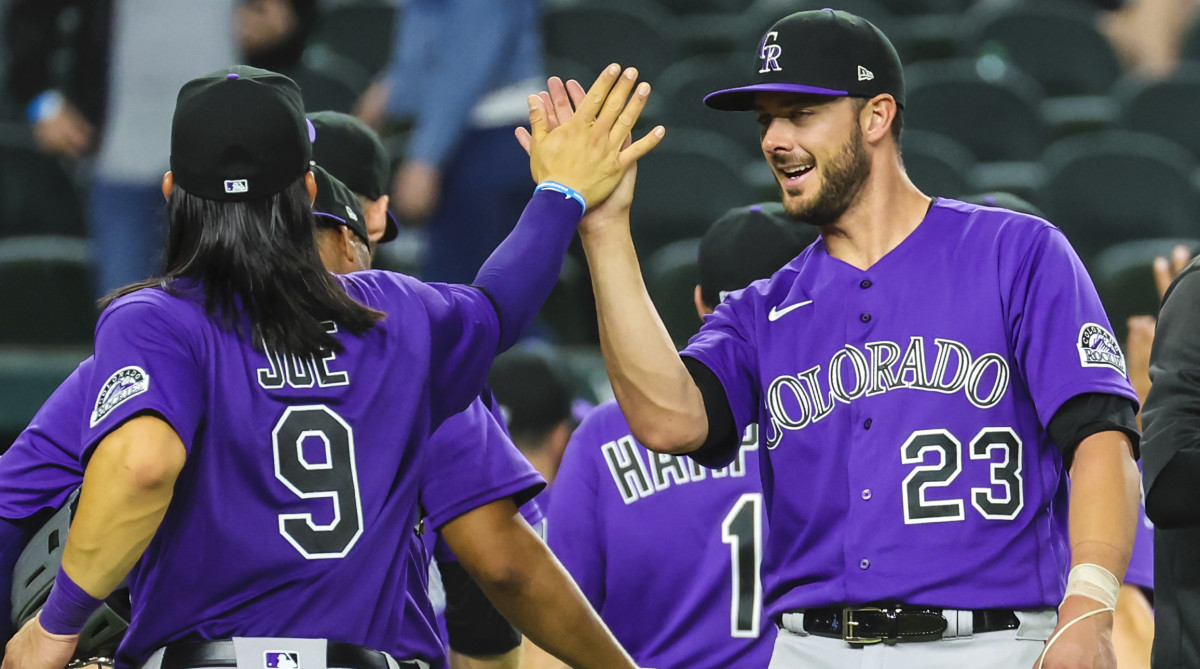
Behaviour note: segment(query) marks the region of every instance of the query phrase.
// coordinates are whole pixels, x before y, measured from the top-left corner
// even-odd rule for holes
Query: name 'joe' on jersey
[[[1061,455],[1044,428],[1065,400],[1082,393],[1109,393],[1137,400],[1126,378],[1124,360],[1089,276],[1061,232],[1040,218],[938,198],[918,227],[898,246],[865,271],[830,256],[820,239],[773,276],[727,298],[682,352],[709,366],[724,386],[738,429],[759,421],[762,441],[761,473],[770,534],[762,563],[767,615],[808,607],[886,601],[964,609],[1054,607],[1061,601],[1069,559],[1066,522],[1067,491]]]

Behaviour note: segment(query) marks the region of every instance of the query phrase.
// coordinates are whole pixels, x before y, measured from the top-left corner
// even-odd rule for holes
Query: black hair
[[[219,317],[227,328],[245,328],[240,312],[248,317],[252,342],[273,351],[306,357],[326,350],[343,351],[341,343],[325,330],[324,322],[331,321],[356,335],[367,330],[386,315],[354,301],[322,264],[314,237],[315,225],[304,178],[270,197],[242,202],[224,202],[197,197],[176,185],[167,200],[168,233],[165,254],[165,275],[123,287],[100,301],[104,308],[114,299],[143,288],[160,287],[178,296],[173,282],[184,277],[200,281],[209,317]]]

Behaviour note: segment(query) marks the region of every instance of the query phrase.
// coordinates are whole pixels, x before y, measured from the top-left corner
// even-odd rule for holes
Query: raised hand
[[[559,81],[551,84],[552,94],[529,96],[531,130],[527,141],[520,132],[518,137],[530,152],[531,173],[535,181],[553,180],[568,186],[582,194],[591,207],[600,203],[613,192],[628,168],[657,145],[666,132],[660,125],[638,141],[627,143],[631,130],[645,106],[650,90],[645,82],[635,87],[638,72],[630,67],[622,73],[620,67],[614,63],[601,74],[586,95],[571,108],[570,93]]]
[[[1163,257],[1156,257],[1153,264],[1153,272],[1159,299],[1161,300],[1174,279],[1190,262],[1191,254],[1187,246],[1180,244],[1173,247],[1170,259]]]

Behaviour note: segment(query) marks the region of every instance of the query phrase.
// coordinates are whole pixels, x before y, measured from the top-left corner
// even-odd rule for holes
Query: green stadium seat
[[[1113,93],[1120,109],[1117,124],[1122,129],[1158,135],[1174,142],[1191,152],[1193,156],[1200,158],[1200,124],[1184,122],[1180,111],[1200,107],[1200,63],[1185,62],[1174,74],[1165,80],[1153,81],[1131,77],[1118,82]]]
[[[974,56],[993,55],[1002,58],[1030,76],[1040,84],[1048,96],[1105,95],[1120,74],[1120,67],[1109,41],[1096,29],[1094,12],[1070,4],[1040,0],[1035,2],[999,3],[981,3],[963,17],[960,39],[961,54]]]
[[[690,337],[698,331],[701,324],[693,303],[694,288],[699,282],[698,258],[700,241],[697,237],[675,241],[655,251],[648,259],[643,270],[648,291],[663,322],[677,348],[682,348]]]
[[[395,13],[399,10],[390,2],[364,0],[359,2],[344,3],[322,11],[309,48],[326,48],[356,63],[371,77],[383,69],[390,58],[394,42]]]
[[[916,186],[928,195],[952,197],[970,190],[969,175],[976,165],[976,160],[967,149],[954,140],[934,132],[919,130],[906,130],[901,134],[903,164],[910,178]]]
[[[968,60],[918,63],[906,69],[907,92],[904,114],[905,127],[941,133],[959,142],[980,161],[1033,161],[1040,155],[1046,143],[1047,134],[1038,112],[1042,97],[1040,87],[1026,75],[1003,63]]]
[[[1044,208],[1050,220],[1060,226],[1085,261],[1101,249],[1119,242],[1148,237],[1189,237],[1199,231],[1200,204],[1190,178],[1196,162],[1187,151],[1172,142],[1153,135],[1123,131],[1108,131],[1065,138],[1048,148],[1042,160],[1046,173],[1045,183],[1038,192],[1034,202]]]
[[[591,75],[581,80],[585,87],[608,65],[614,62],[638,68],[641,79],[656,82],[660,74],[679,57],[676,42],[666,31],[671,22],[670,16],[654,6],[636,7],[616,7],[585,5],[548,6],[543,15],[543,36],[545,52],[548,56],[577,61],[587,68]]]
[[[44,235],[0,239],[0,287],[0,313],[7,314],[0,322],[0,346],[56,346],[87,345],[91,343],[97,313],[91,286],[91,270],[86,242],[80,238]]]
[[[1097,253],[1089,264],[1089,270],[1119,341],[1124,342],[1127,332],[1126,320],[1132,315],[1157,315],[1159,300],[1151,266],[1155,258],[1160,256],[1170,258],[1172,249],[1181,244],[1188,247],[1193,255],[1200,251],[1200,238],[1149,238],[1131,240],[1114,244]]]

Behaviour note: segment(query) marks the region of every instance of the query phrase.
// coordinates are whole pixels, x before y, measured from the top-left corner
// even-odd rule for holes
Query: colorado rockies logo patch
[[[1095,367],[1108,366],[1126,375],[1126,363],[1122,352],[1114,335],[1101,325],[1094,323],[1085,323],[1081,328],[1077,344],[1080,356],[1081,365],[1085,367]]]
[[[135,366],[127,366],[116,371],[107,380],[98,394],[94,408],[90,418],[90,426],[95,427],[106,415],[129,399],[147,391],[149,387],[150,377],[142,368]]]

